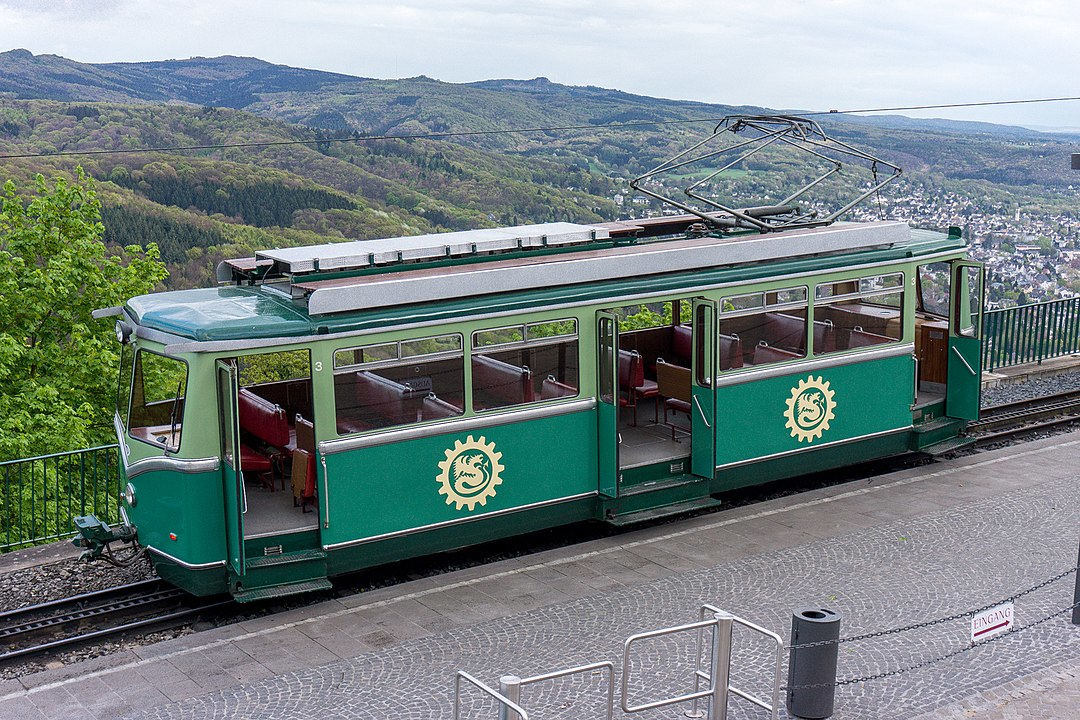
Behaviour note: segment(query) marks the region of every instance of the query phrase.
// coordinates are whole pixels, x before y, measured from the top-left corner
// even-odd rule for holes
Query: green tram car
[[[123,348],[116,430],[122,455],[124,522],[165,579],[196,595],[230,592],[242,602],[325,588],[336,574],[587,519],[623,524],[709,506],[725,491],[873,459],[963,442],[957,436],[979,409],[982,267],[966,259],[960,232],[915,231],[902,222],[843,223],[775,232],[704,233],[698,216],[687,215],[593,225],[553,223],[268,251],[218,267],[219,287],[144,295],[97,314],[115,316]]]

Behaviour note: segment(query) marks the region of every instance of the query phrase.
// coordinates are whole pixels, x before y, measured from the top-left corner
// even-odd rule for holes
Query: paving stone
[[[0,702],[0,720],[48,720],[47,716],[35,707],[29,705],[29,703],[15,703],[7,701],[5,702]]]
[[[409,587],[422,596],[398,601],[384,590],[379,596],[386,606],[237,641],[233,645],[261,662],[224,668],[224,662],[208,650],[177,664],[194,672],[200,660],[213,661],[231,685],[179,700],[161,699],[127,715],[140,720],[330,718],[438,720],[451,717],[454,671],[464,668],[490,684],[502,673],[533,674],[599,659],[617,660],[628,634],[693,620],[702,602],[711,602],[787,636],[792,608],[811,603],[842,611],[845,636],[951,615],[1015,593],[1074,564],[1080,489],[1075,472],[1048,480],[1026,470],[1030,457],[1076,468],[1080,447],[1048,444],[1028,448],[1047,453],[993,452],[916,469],[932,479],[860,493],[866,483],[814,493],[813,499],[843,495],[840,501],[808,504],[803,496],[765,503],[740,513],[722,513],[626,534],[531,557],[497,579],[472,571]],[[981,645],[929,667],[874,681],[844,685],[837,694],[837,719],[900,718],[951,711],[1012,711],[1027,697],[1033,717],[1059,717],[1027,688],[1024,679],[1067,658],[1080,657],[1080,633],[1061,618]],[[967,647],[967,620],[963,619],[841,646],[839,676],[845,678],[877,674]],[[634,658],[634,683],[642,697],[687,692],[696,638],[686,634],[642,645]],[[545,718],[599,719],[594,702],[603,688],[597,676],[529,688],[529,707]],[[762,690],[769,679],[767,645],[739,640],[733,657],[737,684]],[[1018,600],[1016,617],[1022,626],[1070,603],[1072,582],[1061,581]],[[316,640],[331,637],[334,626],[370,650],[344,659]],[[1072,698],[1070,679],[1042,680],[1043,695]],[[474,693],[467,695],[473,717],[494,717],[493,707]],[[730,718],[760,717],[760,711],[734,702]],[[645,719],[681,716],[671,710],[637,715]],[[993,476],[1012,478],[1023,473],[1030,481],[993,483]],[[907,471],[881,479],[877,485],[918,474]],[[422,635],[400,637],[402,628],[420,628]],[[601,577],[611,582],[601,589],[589,583]],[[615,550],[579,557],[589,550]],[[432,591],[464,580],[465,585]],[[529,602],[541,594],[550,602]],[[115,691],[126,702],[127,688]]]

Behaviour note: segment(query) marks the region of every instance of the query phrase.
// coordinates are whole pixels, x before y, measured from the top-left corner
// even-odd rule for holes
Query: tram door
[[[691,373],[691,471],[694,475],[711,479],[715,476],[716,458],[716,396],[715,379],[717,375],[717,356],[716,347],[718,339],[716,301],[696,297],[693,301],[693,323]]]
[[[598,460],[598,490],[601,495],[613,498],[618,495],[619,465],[619,444],[621,439],[618,429],[619,406],[618,368],[619,329],[618,318],[614,313],[600,310],[597,314],[597,376]]]
[[[241,469],[238,406],[238,378],[236,364],[232,361],[217,360],[216,364],[217,386],[220,418],[221,456],[227,554],[227,563],[238,578],[243,578],[245,566],[244,541],[244,514],[247,508],[247,501]]]
[[[983,306],[984,266],[980,263],[958,260],[951,263],[951,295],[949,325],[946,401],[945,411],[947,416],[975,421],[979,415],[981,383],[981,353]]]

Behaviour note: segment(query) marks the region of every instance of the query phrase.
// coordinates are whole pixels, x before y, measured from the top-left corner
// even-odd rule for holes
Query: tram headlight
[[[125,488],[123,494],[123,498],[128,506],[133,507],[136,505],[136,495],[134,486],[130,483],[128,483]]]
[[[133,328],[127,323],[121,320],[116,322],[115,327],[115,333],[118,340],[122,345],[126,345],[129,341]]]

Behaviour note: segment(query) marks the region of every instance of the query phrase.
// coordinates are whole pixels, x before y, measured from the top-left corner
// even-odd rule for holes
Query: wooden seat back
[[[691,374],[690,369],[658,360],[656,367],[658,391],[661,396],[670,399],[680,400],[689,403],[691,399]]]

